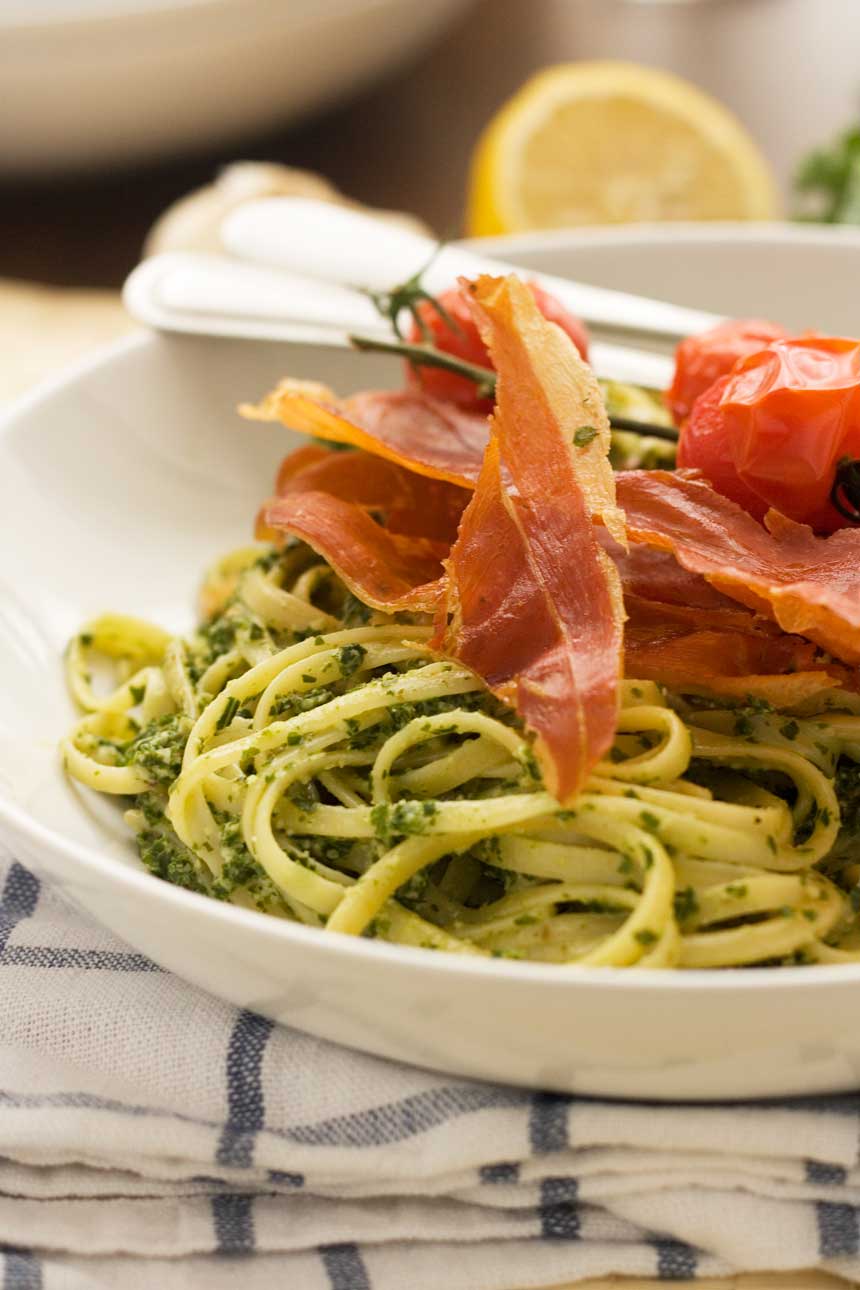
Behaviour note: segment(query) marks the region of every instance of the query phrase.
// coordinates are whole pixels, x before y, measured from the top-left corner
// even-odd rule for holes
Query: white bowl
[[[559,967],[447,956],[319,932],[235,908],[169,886],[142,871],[115,805],[72,789],[60,772],[55,744],[72,718],[59,659],[66,640],[89,615],[109,607],[144,615],[176,629],[191,626],[193,593],[202,570],[214,556],[247,538],[255,510],[292,438],[286,431],[240,422],[233,410],[239,400],[255,398],[287,370],[349,390],[393,375],[381,360],[316,348],[144,337],[124,342],[35,392],[0,423],[0,676],[0,832],[21,860],[52,878],[66,896],[157,962],[222,997],[328,1039],[448,1072],[590,1094],[669,1099],[707,1099],[811,1093],[856,1087],[860,1073],[860,966],[677,973]],[[860,260],[860,232],[835,236],[805,229],[675,229],[521,239],[506,249],[531,265],[740,314],[768,314],[799,326],[848,327],[854,315],[852,287]]]
[[[468,0],[278,0],[12,0],[0,6],[0,172],[30,173],[137,160],[233,139],[266,126],[289,121],[353,91],[419,50]]]

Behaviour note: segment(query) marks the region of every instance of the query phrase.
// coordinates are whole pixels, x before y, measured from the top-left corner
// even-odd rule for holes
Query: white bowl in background
[[[835,135],[856,124],[860,102],[860,76],[857,53],[860,36],[860,7],[855,0],[708,0],[704,3],[660,3],[626,0],[555,0],[542,6],[532,41],[538,56],[554,62],[560,57],[625,59],[663,68],[688,79],[726,104],[747,126],[775,170],[785,196],[790,199],[793,174],[801,158],[811,149],[830,144]]]
[[[8,0],[0,8],[0,172],[24,174],[139,160],[223,142],[276,123],[285,123],[347,95],[409,57],[438,33],[469,0],[235,0]]]
[[[179,890],[143,872],[115,804],[72,787],[61,774],[55,744],[74,716],[64,689],[61,654],[66,641],[90,615],[109,607],[142,615],[179,630],[191,626],[194,591],[203,569],[217,554],[245,541],[277,462],[296,437],[283,430],[239,421],[234,405],[257,397],[285,372],[330,383],[344,391],[397,377],[397,369],[380,358],[308,347],[144,336],[123,342],[46,385],[5,415],[0,426],[0,676],[0,834],[22,861],[52,878],[64,895],[163,966],[226,999],[339,1043],[453,1073],[588,1094],[663,1099],[712,1099],[809,1094],[856,1087],[860,1078],[860,966],[681,972],[575,968],[450,956],[315,931]],[[853,325],[860,231],[831,235],[805,228],[677,228],[602,232],[494,244],[531,266],[729,312],[774,316],[795,325],[842,329]]]

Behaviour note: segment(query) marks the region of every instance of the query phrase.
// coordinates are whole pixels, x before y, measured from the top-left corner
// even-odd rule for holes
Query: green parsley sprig
[[[801,220],[837,224],[860,224],[860,127],[855,126],[843,132],[830,145],[813,150],[801,162],[794,177],[794,187],[801,201],[794,217]]]

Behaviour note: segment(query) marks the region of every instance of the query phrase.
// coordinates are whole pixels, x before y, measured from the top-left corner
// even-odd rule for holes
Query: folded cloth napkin
[[[408,1068],[342,1049],[232,1008],[183,983],[82,918],[20,863],[0,859],[0,1226],[4,1290],[193,1289],[295,1287],[302,1290],[517,1290],[614,1273],[677,1280],[756,1270],[817,1267],[860,1277],[860,1095],[734,1106],[664,1106],[611,1103],[479,1084]]]

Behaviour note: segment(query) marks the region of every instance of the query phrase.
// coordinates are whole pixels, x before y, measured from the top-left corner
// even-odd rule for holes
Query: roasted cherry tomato
[[[674,380],[666,395],[666,401],[676,423],[679,427],[689,415],[696,400],[720,377],[728,374],[739,359],[759,351],[773,341],[786,338],[788,333],[776,324],[761,320],[733,320],[720,325],[706,332],[686,338],[676,349]]]
[[[439,296],[439,302],[458,330],[451,327],[429,301],[422,302],[417,308],[430,333],[430,338],[436,347],[473,364],[488,368],[492,366],[487,349],[481,339],[468,304],[460,290],[455,287]],[[434,397],[456,403],[462,407],[488,412],[492,410],[493,400],[476,396],[474,383],[462,376],[437,368],[414,368],[410,365],[408,369],[408,381]],[[538,306],[544,317],[558,324],[571,339],[585,360],[588,353],[588,337],[583,323],[567,311],[557,299],[532,282],[528,284]],[[413,343],[425,340],[418,323],[413,323],[408,339]]]
[[[825,533],[851,522],[832,505],[831,497],[842,462],[860,458],[860,340],[832,337],[805,337],[775,341],[765,349],[738,361],[731,374],[720,379],[698,399],[680,434],[678,466],[699,468],[716,489],[761,519],[770,506]],[[843,509],[856,511],[860,498],[853,498],[841,497]]]

